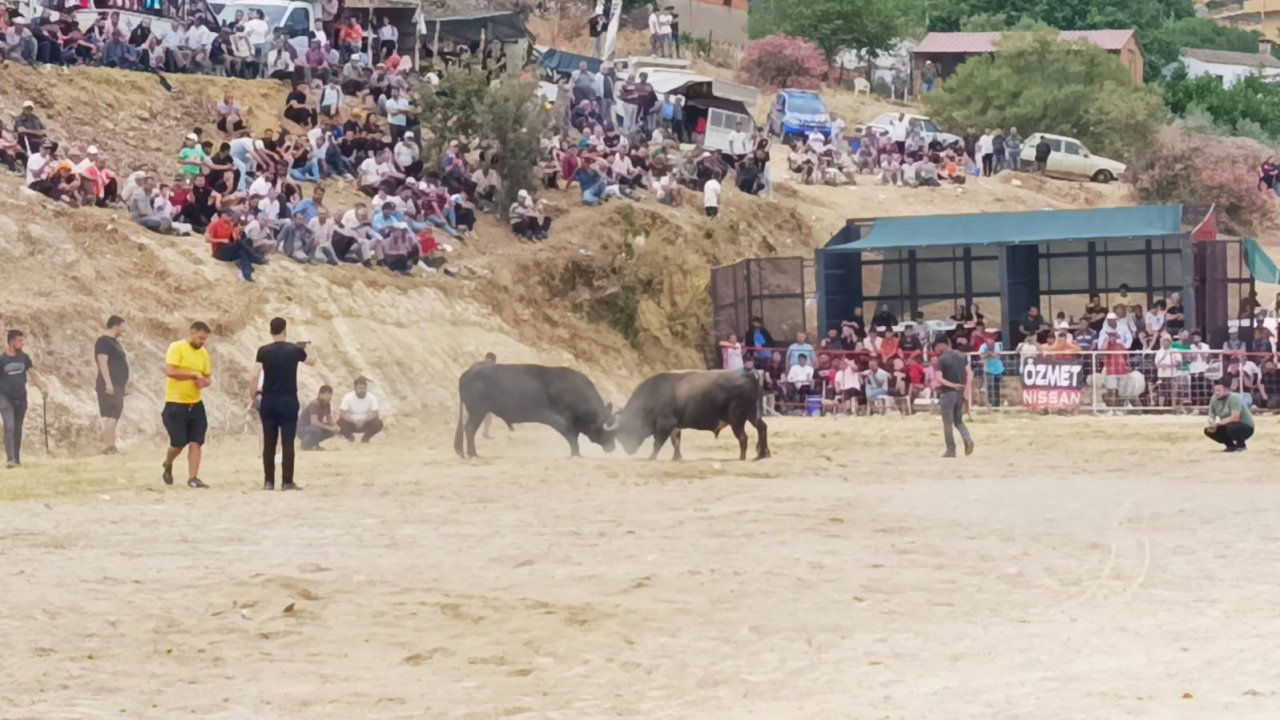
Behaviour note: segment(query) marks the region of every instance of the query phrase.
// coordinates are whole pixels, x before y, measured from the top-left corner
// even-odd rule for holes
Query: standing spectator
[[[796,340],[788,347],[786,356],[787,368],[795,365],[798,361],[799,356],[803,354],[809,357],[814,357],[814,348],[807,340],[807,334],[799,331],[796,335]]]
[[[932,92],[937,78],[937,70],[932,61],[926,61],[921,74],[923,93],[928,93]]]
[[[672,31],[673,17],[668,6],[662,10],[658,15],[659,49],[659,54],[664,57],[673,57],[673,50]]]
[[[408,126],[408,113],[412,110],[412,106],[408,99],[403,96],[403,91],[398,87],[390,87],[389,96],[385,103],[388,125],[394,140],[401,140],[406,133]]]
[[[1044,175],[1047,169],[1047,162],[1052,152],[1052,149],[1047,139],[1043,135],[1040,141],[1035,147],[1035,153],[1036,173]]]
[[[1164,314],[1165,318],[1165,327],[1168,333],[1172,336],[1177,337],[1185,327],[1185,309],[1182,304],[1181,295],[1178,291],[1170,294]]]
[[[324,450],[319,446],[322,442],[339,434],[341,430],[333,420],[331,405],[333,390],[331,386],[323,385],[319,390],[317,397],[302,410],[298,422],[298,435],[302,451]]]
[[[1009,133],[1004,139],[1004,145],[1006,156],[1007,167],[1015,171],[1021,171],[1021,152],[1023,145],[1023,139],[1020,135],[1016,127],[1011,127]]]
[[[250,397],[260,394],[259,412],[264,433],[262,458],[264,473],[264,491],[275,490],[275,456],[278,440],[281,448],[282,483],[281,491],[300,490],[294,482],[294,447],[299,417],[299,403],[297,395],[297,368],[300,363],[315,365],[315,359],[303,345],[286,342],[287,323],[283,318],[275,317],[268,323],[273,342],[258,349],[252,377],[262,379],[260,389],[255,382]]]
[[[1183,364],[1183,354],[1174,349],[1172,339],[1167,335],[1163,335],[1160,340],[1160,346],[1154,355],[1154,361],[1158,382],[1158,396],[1172,407],[1176,407],[1185,400],[1179,392],[1178,384]]]
[[[28,375],[43,396],[48,394],[47,386],[33,366],[32,359],[22,350],[26,339],[21,330],[9,330],[7,334],[7,346],[4,353],[0,353],[0,420],[4,427],[4,443],[6,455],[6,469],[21,467],[21,448],[24,420],[28,404],[26,383]]]
[[[724,370],[740,370],[744,367],[743,356],[743,347],[736,334],[730,334],[728,340],[720,342],[722,357],[722,366]]]
[[[722,188],[720,181],[721,177],[720,172],[715,172],[705,183],[703,188],[705,216],[709,218],[714,218],[718,216],[720,199]]]
[[[905,114],[900,112],[898,117],[890,120],[889,137],[896,147],[896,154],[900,158],[905,154],[906,140],[910,132],[910,121],[906,118]]]
[[[661,50],[660,37],[660,30],[659,9],[656,3],[651,9],[647,21],[650,43],[650,55],[655,57],[660,55]]]
[[[1155,341],[1165,332],[1166,320],[1166,304],[1163,299],[1151,304],[1144,317],[1144,328],[1147,334]]]
[[[1210,401],[1208,426],[1204,431],[1206,437],[1225,446],[1225,452],[1241,452],[1247,449],[1246,442],[1254,433],[1254,421],[1250,410],[1244,402],[1240,394],[1232,392],[1225,380],[1219,380],[1214,383],[1212,400]]]
[[[588,22],[588,34],[591,40],[591,55],[595,58],[603,58],[604,41],[607,33],[608,19],[603,13],[597,13],[590,18]]]
[[[997,408],[1001,406],[1002,394],[1002,379],[1005,371],[1005,367],[1002,357],[1002,344],[994,340],[986,338],[978,348],[979,355],[983,360],[983,366],[988,406],[992,408]]]
[[[103,454],[117,454],[116,435],[118,422],[122,416],[129,375],[127,356],[120,342],[125,330],[123,319],[118,316],[111,316],[106,323],[107,332],[96,340],[94,351],[96,375],[95,388],[102,422],[101,435],[103,446]]]
[[[1000,172],[1006,166],[1006,139],[1001,129],[997,128],[991,131],[993,174]]]
[[[390,16],[384,16],[382,26],[378,28],[377,33],[379,41],[379,58],[384,61],[396,53],[398,44],[398,29],[392,22]]]
[[[338,426],[343,437],[352,442],[356,432],[362,433],[362,442],[367,443],[385,427],[379,415],[379,403],[377,397],[368,391],[368,381],[363,377],[357,377],[354,383],[354,391],[345,395],[340,404]]]
[[[971,455],[974,449],[974,442],[964,422],[964,413],[972,385],[972,368],[965,356],[951,347],[948,341],[944,339],[935,342],[934,349],[937,360],[940,405],[946,449],[943,458],[956,458],[956,446],[953,435],[953,428],[959,431],[964,444],[965,455]]]
[[[976,146],[976,153],[981,164],[983,176],[988,177],[992,176],[994,153],[994,148],[991,130],[988,129],[978,138]]]

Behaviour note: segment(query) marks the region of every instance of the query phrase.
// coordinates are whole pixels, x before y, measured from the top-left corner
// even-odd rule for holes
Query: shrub
[[[1257,166],[1272,152],[1265,146],[1252,140],[1237,138],[1209,138],[1192,132],[1179,123],[1161,129],[1135,158],[1131,172],[1139,199],[1148,203],[1216,204],[1224,232],[1235,234],[1251,233],[1268,224],[1274,216],[1277,200],[1274,194],[1258,190]]]
[[[815,89],[820,86],[828,67],[822,51],[813,43],[801,38],[784,35],[774,35],[747,43],[738,72],[744,81],[750,84],[763,87],[790,87]]]
[[[1123,155],[1142,146],[1168,114],[1155,90],[1134,84],[1129,71],[1114,57],[1087,43],[1062,43],[1051,33],[1005,35],[1001,41],[999,54],[975,57],[964,63],[939,91],[925,95],[925,105],[940,126],[953,129],[1015,126],[1027,132],[1049,132],[1077,137],[1093,150],[1105,154]]]

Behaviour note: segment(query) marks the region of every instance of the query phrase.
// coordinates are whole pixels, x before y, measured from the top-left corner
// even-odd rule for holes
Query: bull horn
[[[611,420],[603,425],[603,429],[607,432],[613,432],[617,430],[619,425],[619,414],[615,413],[612,416]]]

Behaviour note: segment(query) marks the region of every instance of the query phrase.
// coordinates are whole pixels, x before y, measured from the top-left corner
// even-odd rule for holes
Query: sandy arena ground
[[[206,492],[160,485],[156,447],[134,447],[117,460],[44,460],[33,446],[27,470],[0,474],[0,638],[0,718],[470,718],[853,718],[1273,718],[1280,715],[1280,623],[1276,571],[1275,421],[1265,418],[1249,454],[1224,457],[1199,437],[1200,418],[978,418],[976,456],[943,464],[937,418],[772,420],[774,459],[738,464],[732,439],[688,434],[683,465],[592,453],[571,462],[559,437],[528,425],[479,445],[492,458],[466,465],[451,455],[452,429],[437,429],[422,447],[401,427],[366,447],[331,442],[333,452],[300,454],[301,494],[260,493],[252,440],[215,438],[209,448]]]

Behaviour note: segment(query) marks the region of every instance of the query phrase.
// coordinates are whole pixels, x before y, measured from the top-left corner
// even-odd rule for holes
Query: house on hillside
[[[938,76],[943,81],[971,56],[995,54],[1001,33],[993,32],[956,32],[952,33],[930,32],[912,52],[913,91],[920,93],[920,74],[926,62],[931,61],[938,70]],[[1130,70],[1135,83],[1143,84],[1143,57],[1133,30],[1060,31],[1058,38],[1061,42],[1087,41],[1118,57],[1123,65]]]
[[[1229,88],[1245,77],[1256,75],[1268,80],[1280,77],[1280,62],[1271,53],[1272,42],[1264,39],[1259,44],[1259,51],[1255,53],[1236,52],[1204,49],[1183,49],[1181,56],[1181,64],[1186,68],[1187,76],[1193,78],[1209,75],[1217,77],[1225,88]]]

